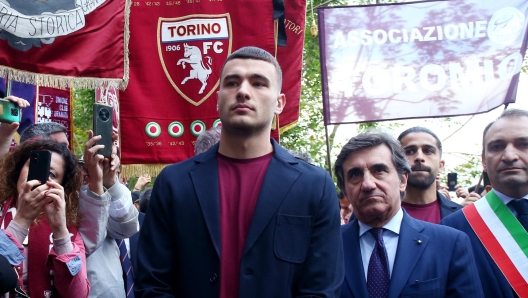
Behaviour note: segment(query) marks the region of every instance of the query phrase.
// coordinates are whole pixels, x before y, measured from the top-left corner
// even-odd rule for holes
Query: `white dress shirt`
[[[514,206],[507,204],[510,202],[515,199],[501,193],[495,189],[493,189],[493,190],[501,200],[508,208],[513,214],[516,218],[518,216],[517,211],[512,207]],[[521,198],[522,199],[528,199],[528,194]]]
[[[397,250],[400,228],[403,217],[403,212],[401,208],[399,210],[391,220],[382,227],[384,229],[383,234],[383,239],[387,253],[389,264],[389,273],[391,277]],[[360,246],[365,277],[365,281],[367,279],[368,267],[371,256],[375,246],[375,237],[368,231],[373,228],[358,220],[360,241]]]

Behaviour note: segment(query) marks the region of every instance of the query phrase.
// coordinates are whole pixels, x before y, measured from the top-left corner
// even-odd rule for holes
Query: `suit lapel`
[[[425,227],[418,221],[412,218],[405,212],[402,221],[395,260],[391,276],[391,280],[388,297],[399,297],[404,286],[406,285],[410,275],[413,271],[421,256],[429,242],[429,237],[420,233]]]
[[[359,235],[359,225],[357,219],[355,219],[344,228],[348,228],[342,235],[343,239],[345,268],[345,286],[349,289],[346,291],[343,287],[342,291],[343,297],[350,297],[345,293],[348,292],[352,292],[353,297],[369,297],[368,293],[364,271],[360,246]]]
[[[196,160],[198,165],[189,172],[193,185],[201,207],[208,230],[218,256],[220,257],[220,215],[219,206],[218,183],[218,164],[216,156],[218,145],[217,143],[215,150],[211,149],[205,153],[203,157]]]
[[[276,213],[277,209],[285,198],[288,191],[293,183],[302,174],[299,170],[291,166],[288,162],[298,163],[292,156],[285,156],[285,150],[278,146],[273,141],[275,153],[272,158],[263,181],[261,189],[248,233],[244,249],[243,256],[253,246],[271,219]]]

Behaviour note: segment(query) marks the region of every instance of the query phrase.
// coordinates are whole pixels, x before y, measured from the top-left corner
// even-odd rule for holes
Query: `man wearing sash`
[[[528,141],[528,111],[513,109],[505,110],[497,120],[489,124],[484,130],[482,159],[484,170],[488,175],[493,188],[484,198],[445,218],[441,223],[458,229],[466,233],[470,238],[484,292],[487,297],[499,298],[528,297]]]

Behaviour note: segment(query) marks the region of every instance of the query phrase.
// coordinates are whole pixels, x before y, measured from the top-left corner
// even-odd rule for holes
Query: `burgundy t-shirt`
[[[218,153],[219,196],[220,214],[221,248],[220,291],[220,298],[229,298],[238,297],[239,293],[239,279],[240,263],[247,236],[264,177],[272,157],[273,153],[268,154],[254,159],[235,159],[224,156]]]
[[[441,220],[440,204],[438,200],[434,200],[436,201],[426,204],[413,204],[401,201],[402,207],[406,210],[411,217],[428,222],[439,224]]]

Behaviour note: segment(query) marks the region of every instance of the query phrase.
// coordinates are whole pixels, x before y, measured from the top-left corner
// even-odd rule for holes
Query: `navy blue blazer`
[[[394,265],[392,272],[388,297],[422,297],[426,298],[441,297],[483,297],[482,290],[468,237],[464,233],[442,226],[421,221],[413,218],[404,211]],[[368,296],[359,240],[359,227],[358,220],[356,219],[342,227],[345,258],[345,280],[342,287],[341,298],[349,297],[364,298]]]
[[[337,297],[344,277],[343,253],[340,226],[339,206],[333,182],[326,171],[294,158],[273,140],[274,153],[265,176],[247,237],[243,254],[240,262],[239,297],[294,297],[298,296]],[[166,167],[156,179],[149,207],[139,236],[138,261],[135,288],[136,297],[219,297],[221,244],[218,182],[217,145],[206,152],[177,164]]]
[[[462,211],[458,211],[445,218],[441,222],[441,224],[452,227],[465,233],[469,236],[478,271],[485,295],[488,298],[514,298],[514,291],[477,236],[471,227]]]

